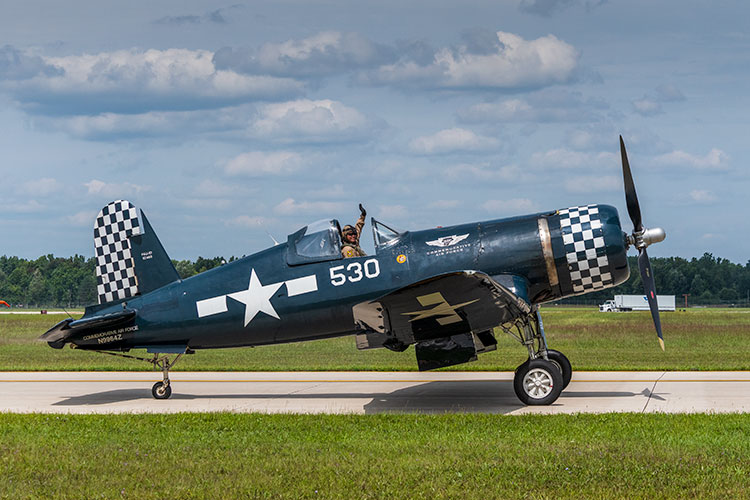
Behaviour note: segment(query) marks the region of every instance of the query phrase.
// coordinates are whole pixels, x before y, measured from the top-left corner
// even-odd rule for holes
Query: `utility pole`
[[[688,294],[683,294],[685,300],[685,304],[684,309],[687,310],[688,306],[688,297],[690,296],[689,292]]]

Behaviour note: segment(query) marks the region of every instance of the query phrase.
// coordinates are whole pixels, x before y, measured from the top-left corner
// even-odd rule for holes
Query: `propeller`
[[[623,139],[620,135],[620,145],[627,210],[634,227],[632,234],[627,237],[627,243],[636,247],[639,253],[638,261],[639,269],[651,314],[661,348],[665,349],[658,307],[655,283],[648,254],[646,249],[649,245],[663,241],[666,235],[663,229],[659,228],[648,229],[643,226],[640,208]]]

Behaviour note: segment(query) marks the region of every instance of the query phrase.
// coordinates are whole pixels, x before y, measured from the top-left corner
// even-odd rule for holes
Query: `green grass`
[[[600,313],[592,309],[547,308],[542,309],[549,346],[568,355],[575,370],[750,370],[750,358],[747,354],[750,343],[750,311],[743,309],[693,309],[686,312],[661,313],[667,352],[660,351],[648,312],[614,313]],[[400,354],[383,349],[357,351],[353,336],[335,339],[253,348],[202,350],[180,362],[175,370],[417,370],[413,349]],[[35,339],[64,316],[58,315],[0,315],[0,370],[150,370],[149,364],[69,349],[55,350]],[[498,331],[499,350],[479,356],[479,361],[453,367],[448,370],[512,370],[527,358],[525,351],[516,341]],[[133,351],[136,355],[145,353]]]
[[[746,498],[750,466],[750,416],[741,414],[719,415],[650,415],[630,414],[531,416],[506,417],[489,415],[376,415],[372,416],[213,414],[79,416],[2,414],[0,418],[0,498],[427,498]]]

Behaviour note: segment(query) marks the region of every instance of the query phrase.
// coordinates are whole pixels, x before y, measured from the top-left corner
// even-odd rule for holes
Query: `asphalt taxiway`
[[[1,372],[0,377],[0,412],[95,413],[155,413],[228,411],[242,412],[335,413],[422,413],[473,412],[507,414],[590,413],[613,412],[658,412],[671,413],[694,412],[750,412],[750,372],[574,372],[573,379],[556,403],[550,406],[525,407],[521,405],[514,394],[511,372],[174,372],[170,374],[173,393],[169,400],[154,400],[151,395],[151,386],[162,377],[157,372]]]

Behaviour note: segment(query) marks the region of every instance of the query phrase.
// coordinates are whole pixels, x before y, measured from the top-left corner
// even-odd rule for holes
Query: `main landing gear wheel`
[[[562,374],[563,382],[563,389],[567,388],[571,380],[572,376],[572,367],[567,357],[559,351],[548,349],[547,354],[548,359],[559,368]]]
[[[553,362],[540,358],[528,360],[517,368],[514,378],[514,391],[521,402],[527,405],[549,405],[555,402],[562,392],[563,386],[563,376],[561,370]]]
[[[152,394],[155,399],[168,399],[171,395],[172,390],[170,385],[165,385],[165,383],[160,381],[161,382],[156,382],[152,388]]]

